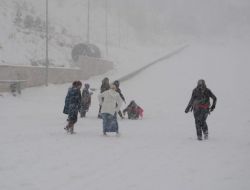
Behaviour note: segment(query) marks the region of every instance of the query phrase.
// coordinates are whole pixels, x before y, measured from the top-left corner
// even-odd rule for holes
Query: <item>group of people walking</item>
[[[106,76],[102,81],[100,92],[98,96],[99,106],[98,116],[97,117],[103,120],[103,134],[105,135],[109,132],[115,132],[119,135],[119,129],[117,119],[117,113],[123,120],[127,112],[128,116],[128,119],[138,119],[139,117],[143,118],[143,109],[136,104],[135,101],[131,101],[129,105],[122,112],[120,109],[123,102],[126,103],[125,98],[122,93],[120,87],[120,82],[117,80],[110,84],[109,80]],[[68,120],[67,118],[68,123],[64,130],[70,133],[74,133],[74,125],[77,121],[78,111],[81,117],[85,117],[88,110],[91,104],[91,96],[93,93],[89,91],[90,85],[86,83],[81,93],[82,82],[78,81],[74,81],[68,91],[67,95],[65,99],[65,104],[63,112],[68,115]]]
[[[128,119],[135,119],[142,118],[144,110],[140,106],[139,107],[133,99],[123,111],[120,110],[123,102],[126,103],[125,98],[122,93],[120,88],[120,84],[118,80],[117,80],[110,84],[109,80],[106,76],[102,81],[100,92],[98,96],[99,105],[98,118],[103,119],[103,135],[105,135],[109,132],[114,132],[119,134],[119,129],[117,119],[117,113],[123,120],[126,114],[128,115]],[[197,138],[199,140],[208,139],[208,127],[206,121],[209,114],[215,109],[217,100],[216,96],[212,92],[206,85],[205,80],[199,79],[196,88],[193,90],[191,98],[185,110],[185,113],[191,112],[193,111],[195,122]],[[86,83],[81,93],[82,82],[78,81],[74,81],[72,85],[68,90],[67,95],[65,99],[65,104],[63,112],[68,115],[68,123],[65,129],[70,133],[74,133],[74,125],[77,121],[78,111],[81,117],[85,117],[91,103],[91,96],[93,93],[89,91],[90,86]],[[210,97],[213,101],[212,106],[210,103]]]

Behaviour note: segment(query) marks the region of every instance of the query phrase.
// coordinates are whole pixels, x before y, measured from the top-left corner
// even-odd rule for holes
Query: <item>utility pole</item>
[[[48,55],[48,0],[46,0],[46,70],[45,74],[46,72],[45,77],[45,85],[48,86],[48,68],[49,64]]]
[[[108,0],[105,0],[105,28],[106,38],[105,43],[106,51],[106,55],[108,55]]]
[[[88,0],[88,4],[87,7],[88,5],[87,16],[87,43],[90,43],[90,0]]]
[[[118,4],[119,2],[118,7],[118,46],[121,47],[121,10],[120,12],[121,8],[121,4],[119,0]]]

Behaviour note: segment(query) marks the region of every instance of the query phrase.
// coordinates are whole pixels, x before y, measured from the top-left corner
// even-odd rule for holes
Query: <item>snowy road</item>
[[[143,72],[132,80],[121,84],[121,88],[128,102],[133,99],[145,109],[145,119],[136,121],[119,120],[121,136],[110,135],[106,137],[102,137],[101,120],[96,119],[98,107],[96,93],[93,96],[92,106],[85,119],[80,119],[76,125],[76,135],[68,135],[64,132],[63,128],[66,123],[66,116],[62,114],[64,99],[69,84],[63,85],[51,85],[47,88],[44,87],[25,89],[20,97],[15,98],[8,95],[0,98],[1,109],[0,114],[1,128],[0,149],[0,190],[66,190],[70,189],[79,190],[98,190],[102,189],[117,190],[164,190],[168,189],[175,190],[236,190],[248,190],[250,186],[249,178],[250,174],[250,117],[250,88],[248,84],[250,78],[248,74],[250,57],[247,51],[248,47],[238,43],[223,45],[218,44],[208,45],[194,44],[177,56],[158,64]],[[216,110],[209,116],[208,121],[210,136],[210,140],[200,142],[196,140],[193,115],[184,113],[185,106],[188,102],[196,82],[199,78],[205,78],[208,86],[218,98],[218,104]],[[99,85],[100,81],[95,78],[88,81],[93,86]]]

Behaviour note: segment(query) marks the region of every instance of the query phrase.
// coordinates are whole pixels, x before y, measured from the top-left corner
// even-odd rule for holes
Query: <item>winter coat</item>
[[[122,104],[122,100],[119,94],[115,90],[111,89],[108,90],[98,95],[99,104],[101,105],[101,113],[108,113],[112,115],[119,111]]]
[[[136,103],[132,102],[123,110],[124,115],[127,111],[128,117],[128,119],[138,119],[140,116],[142,119],[144,110],[139,106]]]
[[[81,93],[79,89],[75,87],[70,87],[72,88],[69,88],[67,95],[65,99],[64,113],[69,115],[69,117],[73,115],[77,115],[80,108],[81,98]]]
[[[197,87],[193,90],[191,98],[187,107],[193,109],[194,109],[194,111],[201,109],[205,109],[209,110],[210,106],[210,98],[214,99],[213,100],[213,106],[215,107],[217,99],[215,95],[214,95],[210,89],[206,88],[203,90]]]
[[[87,88],[84,88],[82,91],[81,107],[82,110],[86,111],[88,110],[91,103],[91,98],[92,92],[91,94]]]
[[[65,98],[65,102],[63,112],[64,114],[68,114],[69,112],[69,92],[72,88],[73,87],[69,88],[67,94]]]

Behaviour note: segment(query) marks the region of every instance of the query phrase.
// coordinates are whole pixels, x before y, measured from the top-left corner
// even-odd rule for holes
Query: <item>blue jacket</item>
[[[72,87],[68,89],[68,91],[67,95],[65,99],[65,104],[64,108],[63,113],[71,115],[73,114],[77,114],[80,108],[81,98],[81,93],[79,89],[75,87]]]

